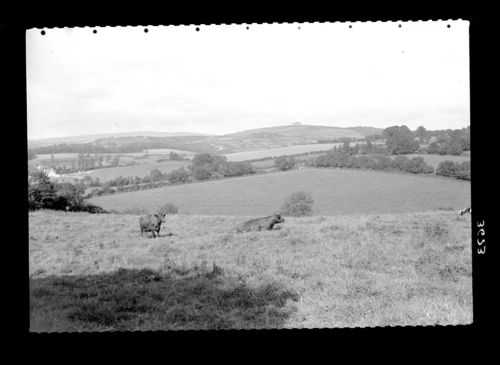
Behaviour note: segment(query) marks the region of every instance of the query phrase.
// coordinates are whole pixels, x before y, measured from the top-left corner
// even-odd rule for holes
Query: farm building
[[[39,164],[35,166],[37,170],[45,172],[49,178],[50,177],[53,178],[60,177],[60,175],[56,173],[54,169],[52,168],[46,167]]]

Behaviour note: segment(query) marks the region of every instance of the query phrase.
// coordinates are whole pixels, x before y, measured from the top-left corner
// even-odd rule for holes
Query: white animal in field
[[[469,207],[462,209],[460,212],[460,216],[462,216],[466,214],[467,213],[471,214],[471,207]]]

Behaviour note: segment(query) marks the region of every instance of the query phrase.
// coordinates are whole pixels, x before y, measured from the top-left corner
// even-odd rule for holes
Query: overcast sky
[[[131,131],[195,132],[221,134],[254,128],[295,123],[348,127],[361,125],[384,128],[393,125],[406,125],[412,130],[421,125],[429,129],[461,128],[469,125],[469,23],[465,21],[439,21],[435,22],[404,22],[248,25],[201,26],[198,32],[194,26],[171,26],[147,27],[120,27],[60,29],[48,29],[43,37],[40,29],[28,30],[26,34],[28,133],[30,139]]]

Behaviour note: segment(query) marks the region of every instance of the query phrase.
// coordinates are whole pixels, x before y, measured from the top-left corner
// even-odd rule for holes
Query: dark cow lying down
[[[285,221],[278,212],[273,215],[266,217],[253,219],[246,222],[239,226],[235,230],[239,233],[253,231],[272,230],[277,223],[281,223],[285,222]]]
[[[140,218],[139,221],[142,236],[145,231],[148,235],[148,232],[152,232],[153,237],[158,237],[161,226],[161,224],[166,222],[165,219],[165,213],[157,213],[153,214],[149,214]]]

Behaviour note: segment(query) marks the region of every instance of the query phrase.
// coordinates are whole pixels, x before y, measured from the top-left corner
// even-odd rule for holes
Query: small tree
[[[424,159],[421,157],[413,157],[409,162],[406,167],[406,171],[412,173],[416,174],[427,173],[433,173],[435,169],[431,166],[425,163]]]
[[[212,177],[212,173],[210,169],[208,167],[202,166],[193,166],[192,169],[193,177],[197,180],[206,180],[211,178]]]
[[[166,203],[158,209],[159,214],[160,213],[169,214],[177,214],[178,212],[178,207],[171,203]]]
[[[287,197],[284,204],[281,209],[281,213],[284,215],[295,216],[295,217],[306,216],[310,216],[312,213],[312,206],[314,202],[311,193],[302,191],[299,191],[294,193]]]
[[[395,155],[402,154],[407,154],[415,152],[419,148],[419,143],[414,140],[413,133],[409,129],[409,128],[403,125],[404,126],[394,126],[387,128],[383,130],[382,135],[386,140],[386,145],[390,153]]]
[[[431,143],[430,143],[427,150],[429,154],[438,154],[439,152],[439,145],[434,141]]]
[[[182,160],[182,158],[179,154],[172,151],[171,151],[169,155],[169,159],[172,160]]]
[[[240,176],[244,175],[253,174],[255,173],[255,170],[253,166],[250,162],[245,161],[243,162],[228,162],[225,169],[224,174],[224,176]]]
[[[369,169],[377,169],[376,163],[375,159],[371,156],[362,155],[357,158],[357,166],[358,168]]]
[[[375,162],[375,168],[378,170],[387,170],[391,168],[391,162],[392,162],[391,158],[384,155],[375,155],[374,154],[373,159]]]
[[[460,155],[463,151],[463,147],[460,141],[451,139],[451,141],[445,144],[444,145],[444,154],[451,155]]]
[[[224,156],[205,153],[195,155],[193,159],[192,164],[190,168],[193,173],[193,177],[197,180],[205,180],[213,178],[219,178],[224,176],[224,171],[227,165],[227,158]]]
[[[391,167],[401,171],[407,171],[410,161],[406,156],[397,156],[392,160]]]
[[[456,168],[456,177],[459,179],[467,180],[471,180],[470,167],[470,161],[465,161],[457,165]]]
[[[150,173],[151,181],[154,182],[160,181],[163,180],[163,173],[159,170],[157,169],[153,169]]]
[[[83,195],[84,191],[82,187],[77,185],[72,184],[68,182],[62,182],[64,183],[55,184],[56,194],[56,198],[53,205],[52,204],[52,209],[60,210],[64,210],[77,211],[82,210],[82,206],[84,206]]]
[[[46,173],[40,170],[34,170],[29,174],[28,181],[28,206],[30,210],[46,208],[48,209],[52,208],[57,198],[55,186],[50,180]]]
[[[450,161],[447,160],[440,163],[439,164],[436,170],[436,175],[448,176],[452,176],[452,177],[456,176],[457,168],[456,164],[454,162]]]
[[[184,183],[189,180],[190,175],[188,171],[182,167],[182,168],[171,171],[167,176],[168,176],[168,180],[172,183]]]
[[[281,157],[276,158],[274,162],[275,167],[283,171],[285,171],[291,169],[295,166],[295,158],[293,157],[279,156]]]
[[[419,140],[421,142],[425,142],[427,137],[427,132],[425,128],[426,127],[420,126],[416,129],[415,134],[415,135]]]

